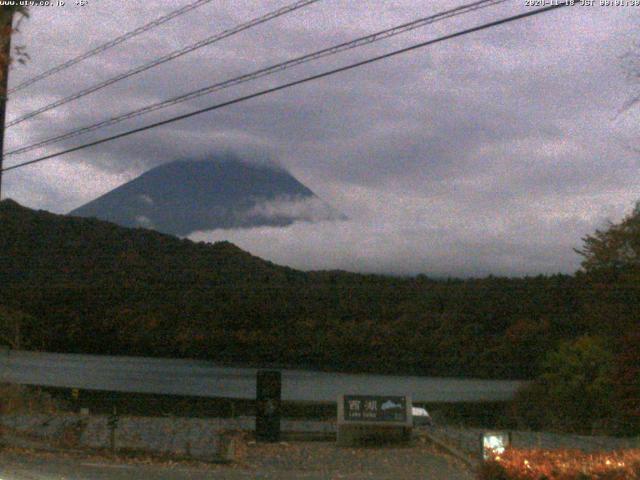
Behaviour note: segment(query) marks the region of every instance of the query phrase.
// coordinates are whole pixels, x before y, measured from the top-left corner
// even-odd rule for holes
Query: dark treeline
[[[438,280],[422,275],[412,278],[333,272],[302,272],[261,260],[227,242],[214,244],[196,243],[142,229],[128,229],[97,220],[67,217],[25,208],[11,201],[0,202],[0,343],[14,347],[63,352],[201,358],[236,364],[292,366],[349,371],[417,374],[443,376],[533,379],[513,404],[511,419],[519,426],[579,432],[638,434],[640,426],[640,207],[620,223],[586,237],[580,253],[584,258],[583,269],[575,274],[529,277]]]
[[[423,276],[408,278],[338,272],[301,272],[259,259],[226,242],[212,244],[196,243],[141,229],[128,229],[97,220],[66,217],[24,208],[11,201],[0,202],[0,312],[4,312],[4,338],[23,347],[52,351],[199,358],[246,364],[264,363],[328,369],[496,378],[533,378],[539,374],[540,360],[562,342],[595,333],[615,341],[624,332],[629,312],[638,310],[637,291],[609,291],[600,280],[582,275],[559,275],[524,278],[489,278],[464,280],[436,280]],[[611,311],[626,314],[610,316]]]

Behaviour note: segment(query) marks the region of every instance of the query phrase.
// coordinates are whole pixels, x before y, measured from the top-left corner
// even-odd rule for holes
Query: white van
[[[426,409],[419,407],[412,407],[413,427],[422,426],[433,426],[433,421]]]

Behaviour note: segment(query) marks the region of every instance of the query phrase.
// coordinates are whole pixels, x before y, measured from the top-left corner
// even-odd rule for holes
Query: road
[[[450,480],[473,480],[473,475],[463,466],[451,458],[440,454],[427,445],[416,445],[412,447],[365,448],[338,448],[333,443],[312,442],[308,443],[262,445],[250,445],[239,465],[214,465],[164,461],[153,463],[143,460],[117,460],[80,454],[35,453],[26,451],[10,450],[0,451],[0,480],[208,480],[289,479],[326,480],[339,478],[349,480],[413,478],[422,478]]]
[[[52,353],[0,350],[0,382],[93,390],[244,399],[256,399],[256,368],[239,368],[223,366],[205,361],[135,357],[59,354]],[[361,374],[350,374],[289,369],[282,369],[282,397],[285,401],[334,403],[339,394],[395,395],[410,395],[414,402],[461,402],[510,401],[523,382],[488,380]]]

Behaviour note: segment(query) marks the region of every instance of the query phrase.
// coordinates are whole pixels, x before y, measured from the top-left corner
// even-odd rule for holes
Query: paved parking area
[[[330,442],[305,442],[269,444],[249,444],[242,453],[240,463],[232,465],[217,465],[189,462],[161,461],[140,458],[134,459],[112,458],[76,453],[46,453],[15,449],[8,449],[0,452],[0,480],[128,480],[133,478],[141,480],[276,479],[307,479],[311,480],[340,479],[358,480],[363,479],[385,479],[422,478],[450,480],[473,480],[473,475],[458,461],[439,452],[425,443],[418,441],[415,445],[407,447],[363,448],[341,448]]]

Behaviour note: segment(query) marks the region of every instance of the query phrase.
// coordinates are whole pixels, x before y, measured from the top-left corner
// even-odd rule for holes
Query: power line
[[[508,0],[481,0],[400,25],[327,48],[261,69],[178,96],[107,119],[92,125],[73,130],[8,152],[4,155],[9,156],[24,153],[46,145],[55,143],[119,123],[126,120],[149,113],[208,94],[285,70],[302,64],[375,42],[419,28],[435,22],[505,2]]]
[[[191,112],[105,138],[90,142],[82,145],[24,162],[2,169],[3,172],[23,167],[87,148],[121,138],[208,112],[219,109],[251,99],[279,91],[346,71],[428,46],[447,40],[490,28],[540,14],[570,5],[570,3],[560,3],[501,19],[463,30],[374,57],[345,66],[267,89]]]
[[[158,18],[153,21],[135,29],[99,46],[35,76],[22,82],[16,86],[8,90],[9,94],[16,92],[52,75],[70,67],[88,58],[111,48],[125,41],[162,24],[170,20],[206,4],[213,0],[198,0],[192,3]]]
[[[166,55],[111,78],[64,98],[51,103],[8,122],[6,126],[10,127],[20,123],[65,104],[83,97],[125,79],[182,56],[196,50],[212,44],[258,25],[320,1],[321,0],[301,0],[226,30],[202,40],[196,43],[170,53]]]

